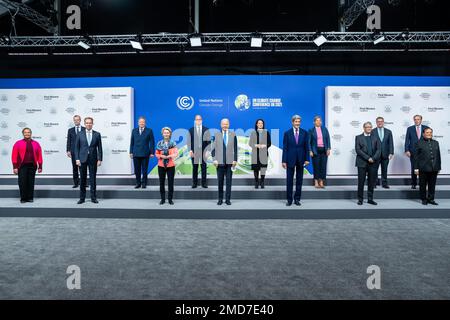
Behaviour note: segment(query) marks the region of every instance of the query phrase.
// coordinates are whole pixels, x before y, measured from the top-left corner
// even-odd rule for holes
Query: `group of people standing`
[[[282,166],[286,169],[286,206],[296,205],[300,206],[304,169],[312,160],[315,188],[324,188],[327,174],[327,160],[331,153],[330,135],[320,116],[314,117],[314,125],[308,132],[301,127],[301,117],[295,114],[291,119],[292,127],[283,134]],[[198,188],[198,174],[200,168],[202,188],[207,188],[207,158],[211,155],[217,172],[218,186],[218,205],[226,204],[231,205],[232,174],[237,165],[238,155],[238,142],[236,134],[230,130],[230,121],[226,118],[222,119],[220,124],[221,130],[212,135],[209,128],[203,125],[202,115],[195,115],[194,126],[189,129],[187,145],[192,163],[192,188]],[[134,165],[136,180],[135,188],[146,188],[149,162],[150,157],[158,158],[158,172],[161,198],[160,204],[167,202],[173,206],[175,168],[175,160],[178,156],[177,144],[172,140],[172,129],[164,126],[161,131],[162,139],[156,143],[152,129],[148,128],[144,117],[139,117],[137,127],[132,130],[129,153]],[[393,135],[391,131],[384,127],[384,118],[377,117],[375,130],[370,122],[363,123],[363,133],[355,137],[356,166],[358,171],[358,205],[363,205],[364,182],[368,179],[368,203],[375,205],[374,194],[379,167],[381,167],[381,184],[383,188],[389,188],[387,176],[389,162],[394,155]],[[103,155],[101,134],[93,129],[94,120],[90,117],[84,118],[84,126],[81,125],[81,117],[77,115],[73,117],[74,126],[67,132],[67,156],[71,158],[73,170],[73,188],[80,188],[79,204],[85,203],[88,169],[90,194],[92,203],[98,203],[96,189],[96,173],[103,160]],[[411,160],[411,178],[412,188],[416,189],[418,175],[422,204],[436,204],[434,197],[437,175],[441,168],[439,144],[433,137],[432,129],[422,124],[422,116],[418,115],[413,117],[415,124],[407,129],[405,144],[405,153]],[[21,203],[33,202],[35,174],[42,171],[42,151],[38,142],[32,139],[31,129],[25,127],[22,131],[23,138],[14,144],[12,155],[13,172],[18,175]],[[254,173],[254,185],[256,189],[265,187],[265,178],[269,160],[269,149],[272,143],[270,134],[263,119],[257,119],[248,143],[251,150],[251,168]],[[166,198],[165,181],[167,177],[168,183],[168,192]],[[294,192],[294,174],[297,187]]]

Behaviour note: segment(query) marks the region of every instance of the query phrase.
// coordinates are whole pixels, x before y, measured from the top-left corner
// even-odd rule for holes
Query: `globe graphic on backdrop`
[[[246,110],[250,107],[250,103],[249,99],[247,95],[241,94],[242,95],[238,95],[235,100],[235,107],[239,110],[241,111]]]

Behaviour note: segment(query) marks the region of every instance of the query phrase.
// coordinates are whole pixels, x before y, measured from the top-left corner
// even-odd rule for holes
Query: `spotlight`
[[[191,47],[200,47],[202,46],[201,35],[199,34],[194,34],[190,36],[189,39]]]
[[[316,39],[315,38],[313,42],[317,45],[316,46],[320,47],[322,45],[327,42],[327,40],[325,36],[321,35],[318,35]]]
[[[385,36],[383,35],[380,36],[373,41],[374,45],[376,45],[380,43],[385,40]]]
[[[256,33],[251,36],[251,40],[250,43],[251,47],[255,47],[260,48],[262,47],[263,39],[261,34]]]
[[[91,44],[93,44],[93,39],[88,35],[84,35],[86,36],[81,37],[78,43],[76,44],[78,45],[84,49],[87,50],[91,49]]]
[[[81,40],[77,43],[77,44],[83,48],[83,49],[88,50],[91,48],[90,45],[85,42]]]
[[[142,44],[138,41],[136,41],[130,40],[130,43],[133,49],[138,50],[143,50]]]

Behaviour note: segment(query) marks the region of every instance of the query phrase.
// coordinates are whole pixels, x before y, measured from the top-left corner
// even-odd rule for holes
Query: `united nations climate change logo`
[[[176,103],[178,108],[181,110],[189,110],[193,108],[194,104],[194,98],[191,96],[179,96],[177,99]]]
[[[241,94],[237,96],[234,103],[236,108],[240,111],[243,111],[249,109],[250,105],[250,101],[247,95],[243,94]]]

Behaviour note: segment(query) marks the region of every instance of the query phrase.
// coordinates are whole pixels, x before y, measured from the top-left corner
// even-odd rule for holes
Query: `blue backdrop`
[[[256,118],[264,118],[268,128],[278,128],[283,131],[289,128],[291,115],[300,114],[303,119],[302,128],[311,128],[314,115],[324,116],[326,86],[450,86],[450,77],[373,76],[145,76],[141,77],[98,77],[64,78],[14,79],[0,79],[0,88],[59,88],[82,87],[134,87],[135,118],[144,115],[148,120],[148,125],[154,129],[158,141],[160,128],[167,125],[174,129],[191,127],[195,114],[199,113],[203,115],[205,125],[211,128],[219,128],[220,118],[227,117],[231,120],[231,128],[240,128],[246,130],[253,127]],[[236,98],[240,95],[244,95],[250,100],[249,109],[245,108],[245,97],[240,100],[242,108],[238,109],[235,105]],[[260,102],[275,102],[275,105],[266,107],[255,105]],[[179,98],[184,96],[189,97],[185,104]],[[188,110],[181,110],[177,104],[177,100],[179,105],[184,105]]]

